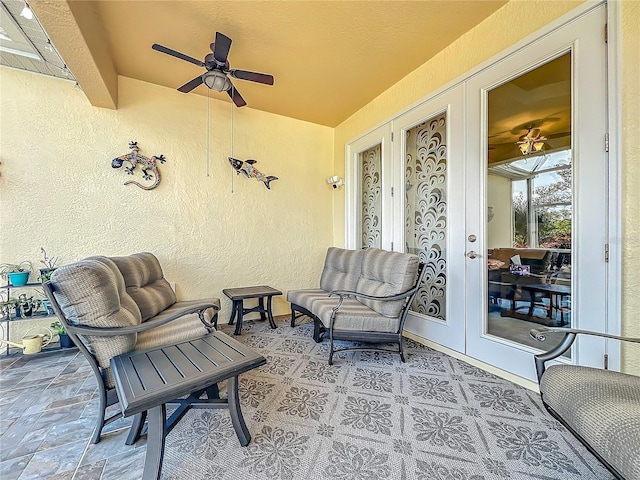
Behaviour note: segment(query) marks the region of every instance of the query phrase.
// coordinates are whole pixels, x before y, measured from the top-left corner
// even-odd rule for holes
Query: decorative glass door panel
[[[346,248],[356,249],[373,247],[389,250],[393,250],[392,238],[390,228],[392,222],[391,217],[390,181],[391,135],[391,124],[386,124],[360,137],[347,145],[347,155],[348,161],[345,166],[346,206]]]
[[[405,252],[417,254],[425,263],[426,273],[424,285],[414,299],[410,310],[443,320],[446,314],[446,275],[447,205],[447,155],[446,114],[442,113],[431,119],[406,131],[405,200]]]
[[[382,162],[381,155],[382,151],[381,144],[379,144],[359,154],[359,163],[361,175],[360,181],[361,201],[360,221],[361,227],[361,235],[359,248],[366,248],[371,247],[382,248],[382,190]]]

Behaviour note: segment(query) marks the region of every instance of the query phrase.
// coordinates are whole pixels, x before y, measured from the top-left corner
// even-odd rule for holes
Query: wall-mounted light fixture
[[[327,177],[327,183],[331,185],[334,189],[338,189],[344,185],[343,179],[341,177],[337,176]]]

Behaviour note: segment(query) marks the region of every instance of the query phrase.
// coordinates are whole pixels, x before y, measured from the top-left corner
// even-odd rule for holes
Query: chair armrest
[[[536,340],[544,342],[546,339],[545,333],[563,333],[567,334],[571,333],[578,334],[584,334],[603,337],[611,339],[640,343],[640,338],[629,337],[621,336],[599,332],[569,328],[553,327],[538,327],[530,330],[530,336],[536,339]]]
[[[353,291],[342,290],[338,290],[332,291],[328,293],[328,297],[338,295],[342,298],[349,296],[364,298],[379,301],[392,301],[397,300],[408,297],[416,291],[420,287],[418,285],[405,292],[399,294],[388,296],[374,296],[361,293]]]
[[[210,308],[216,309],[216,314],[220,307],[212,299],[204,301],[193,301],[177,302],[166,310],[160,313],[154,317],[138,325],[122,327],[97,327],[74,325],[69,325],[67,328],[76,334],[81,335],[106,336],[123,335],[137,333],[155,328],[192,313],[200,313]]]
[[[569,328],[553,327],[542,327],[530,329],[530,336],[539,341],[544,342],[548,333],[564,333],[564,337],[560,343],[555,347],[548,351],[534,356],[538,379],[539,382],[545,370],[545,362],[552,360],[560,356],[568,350],[574,342],[578,334],[582,334],[607,338],[611,339],[636,343],[640,343],[640,338],[627,337],[599,332]]]

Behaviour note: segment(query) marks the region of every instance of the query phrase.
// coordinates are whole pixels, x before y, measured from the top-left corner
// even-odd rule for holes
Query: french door
[[[607,8],[603,5],[486,69],[467,81],[467,147],[465,268],[466,274],[466,354],[522,377],[535,380],[532,354],[551,347],[559,338],[552,338],[541,346],[528,336],[528,329],[545,326],[568,326],[599,331],[606,331],[606,276],[605,247],[607,243],[607,155],[605,149],[606,117],[606,55],[604,37]],[[605,347],[604,339],[582,337],[564,359],[586,365],[602,366]],[[508,143],[499,140],[514,135]]]
[[[464,256],[459,254],[464,248],[464,85],[459,85],[393,120],[393,152],[395,161],[393,171],[393,243],[397,250],[417,254],[427,270],[424,284],[414,299],[406,325],[408,331],[452,349],[463,352],[465,323],[464,300],[465,283],[464,270]]]
[[[604,253],[607,240],[607,160],[604,141],[606,129],[606,64],[603,34],[607,11],[602,5],[507,56],[347,146],[347,247],[354,248],[374,247],[416,253],[427,266],[427,279],[412,306],[405,330],[419,336],[529,380],[536,380],[532,355],[550,347],[536,344],[528,335],[529,328],[555,324],[606,332],[606,267]],[[597,338],[581,338],[563,361],[601,366],[606,344]]]

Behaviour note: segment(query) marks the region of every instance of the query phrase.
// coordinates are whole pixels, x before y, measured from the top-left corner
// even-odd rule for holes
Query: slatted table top
[[[282,292],[269,286],[252,286],[248,287],[243,287],[223,289],[223,293],[232,300],[238,300],[268,296],[281,295]]]
[[[110,364],[115,378],[117,391],[122,411],[125,417],[141,412],[212,385],[227,378],[238,375],[266,363],[266,359],[255,351],[221,332],[215,332],[203,337],[172,345],[127,353],[112,358]]]

